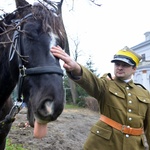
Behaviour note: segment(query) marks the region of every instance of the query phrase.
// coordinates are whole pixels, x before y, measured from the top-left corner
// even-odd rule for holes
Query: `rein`
[[[0,133],[6,126],[6,124],[10,124],[10,123],[14,122],[16,114],[18,114],[22,107],[23,101],[22,95],[22,91],[24,79],[26,76],[30,76],[42,74],[56,74],[64,76],[63,75],[63,71],[60,67],[54,66],[44,66],[40,67],[26,68],[23,64],[23,56],[19,55],[21,54],[20,37],[20,32],[21,26],[19,25],[22,20],[27,19],[27,18],[32,16],[32,14],[30,13],[23,18],[19,20],[15,20],[14,23],[16,23],[17,27],[17,30],[15,30],[13,35],[11,47],[10,45],[9,60],[10,61],[11,61],[16,53],[18,54],[18,63],[19,73],[18,90],[18,96],[17,100],[14,104],[14,105],[10,111],[10,113],[6,116],[4,120],[0,121]]]

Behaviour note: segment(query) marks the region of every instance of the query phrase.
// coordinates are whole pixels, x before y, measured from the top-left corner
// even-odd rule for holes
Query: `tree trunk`
[[[75,82],[70,79],[68,79],[69,81],[70,86],[71,90],[72,100],[73,100],[73,104],[76,104],[76,99],[77,101],[78,95],[76,90],[76,86]]]

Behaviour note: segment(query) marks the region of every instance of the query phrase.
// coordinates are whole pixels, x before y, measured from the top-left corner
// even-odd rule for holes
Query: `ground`
[[[90,131],[91,126],[98,120],[99,116],[98,112],[91,111],[87,109],[65,109],[58,119],[55,121],[48,124],[48,133],[46,137],[41,139],[35,139],[33,136],[33,128],[29,127],[24,128],[24,124],[27,122],[26,115],[26,110],[25,108],[18,114],[17,114],[15,122],[14,122],[10,132],[8,136],[8,138],[12,140],[13,143],[18,143],[22,144],[25,149],[28,150],[82,150],[83,145]],[[21,124],[23,125],[21,127],[20,123]]]

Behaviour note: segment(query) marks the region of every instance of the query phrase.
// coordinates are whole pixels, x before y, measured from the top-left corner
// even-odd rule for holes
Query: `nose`
[[[56,103],[56,100],[46,99],[44,100],[39,104],[35,114],[36,121],[37,119],[39,123],[48,123],[48,122],[56,120],[59,115],[60,115],[63,110],[63,106],[62,103],[58,104],[60,103]]]
[[[115,63],[116,68],[118,69],[122,69],[123,67],[124,66],[120,63]]]
[[[119,68],[117,69],[122,69],[124,67],[121,65],[116,66]]]
[[[42,100],[41,104],[40,102],[39,104],[35,114],[36,115],[36,119],[39,120],[39,122],[44,123],[42,122],[41,121],[44,120],[44,122],[50,122],[48,121],[52,120],[53,113],[54,109],[53,106],[54,108],[54,102],[53,101],[49,99],[44,99],[46,100]]]

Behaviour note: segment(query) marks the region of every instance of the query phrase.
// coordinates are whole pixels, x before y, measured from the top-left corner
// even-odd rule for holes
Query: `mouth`
[[[124,74],[124,72],[122,72],[118,71],[117,74]]]
[[[35,120],[34,125],[34,137],[40,139],[46,136],[47,134],[47,123],[45,124],[38,123],[37,120]]]
[[[64,106],[63,104],[55,103],[57,101],[53,101],[49,98],[47,98],[43,100],[36,105],[38,106],[33,108],[37,108],[32,110],[30,108],[29,115],[31,116],[31,113],[33,117],[32,117],[29,118],[31,123],[33,124],[32,126],[34,127],[34,131],[33,133],[34,137],[40,139],[46,136],[47,132],[47,127],[49,122],[54,121],[56,120],[59,115],[60,115],[63,110],[63,106]]]

